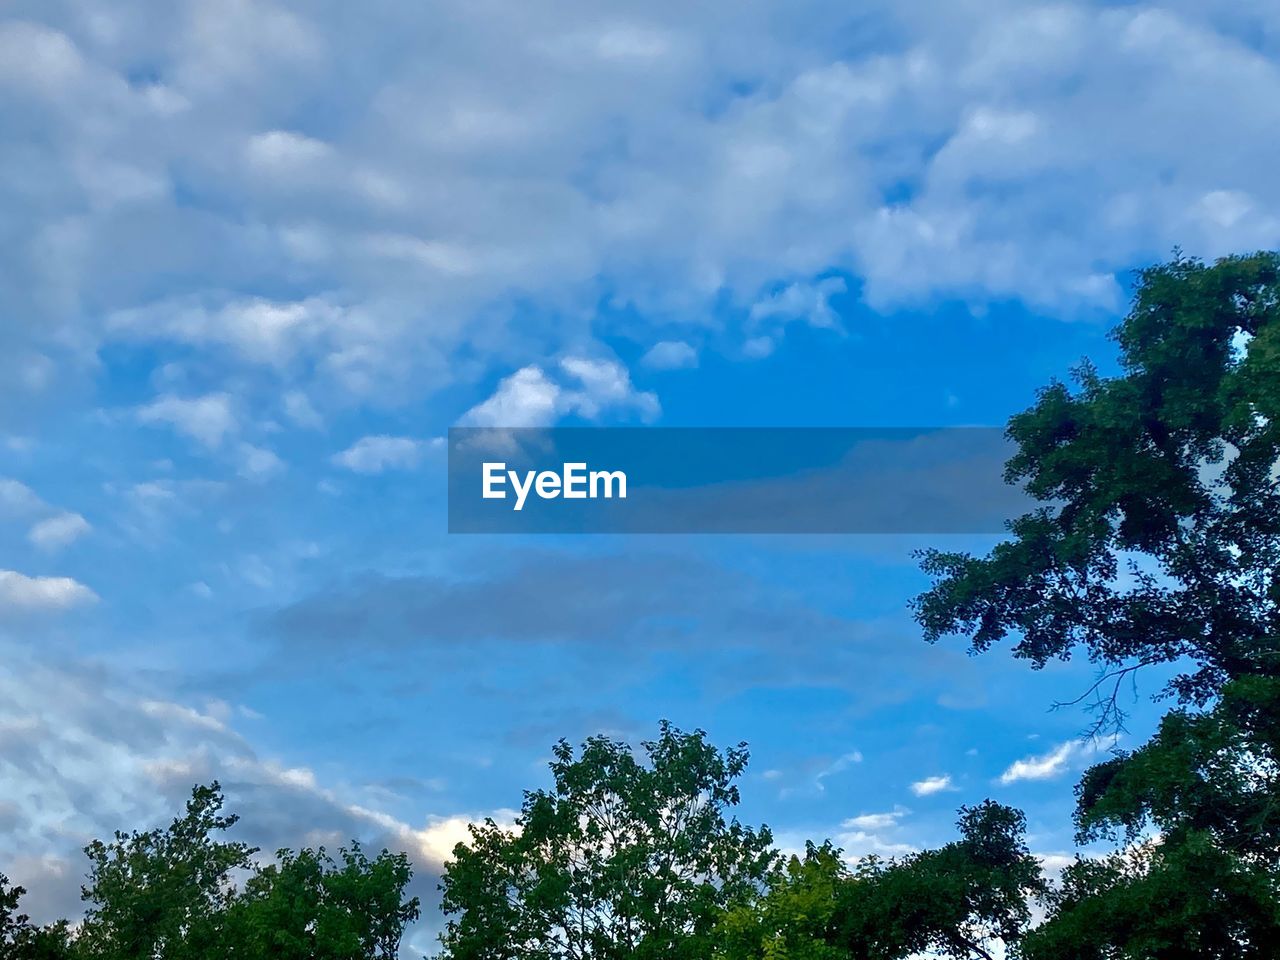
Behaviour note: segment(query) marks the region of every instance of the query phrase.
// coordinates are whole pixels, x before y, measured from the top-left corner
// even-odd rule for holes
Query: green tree
[[[1122,375],[1104,379],[1087,363],[1077,368],[1078,391],[1056,382],[1042,390],[1035,406],[1011,420],[1007,432],[1018,447],[1006,474],[1044,502],[1057,501],[1012,523],[1013,538],[982,559],[960,552],[926,551],[922,567],[937,580],[916,602],[916,614],[931,642],[950,632],[967,634],[978,651],[1014,634],[1013,654],[1039,666],[1081,648],[1107,670],[1101,703],[1108,719],[1115,719],[1115,692],[1122,677],[1149,664],[1188,663],[1171,688],[1185,702],[1203,705],[1232,677],[1280,677],[1280,583],[1273,577],[1280,554],[1280,488],[1275,471],[1280,445],[1280,254],[1225,258],[1211,266],[1183,257],[1141,273],[1132,310],[1113,335],[1121,350]]]
[[[849,947],[851,957],[904,958],[926,953],[958,960],[993,960],[996,942],[1007,948],[1019,943],[1030,922],[1029,898],[1045,892],[1039,862],[1032,856],[1024,840],[1025,818],[1021,812],[988,800],[972,808],[962,808],[958,825],[962,837],[935,850],[928,850],[885,865],[873,863],[862,874],[859,882],[849,885],[840,906],[841,938]]]
[[[89,879],[81,894],[89,905],[76,946],[88,957],[104,960],[180,960],[227,957],[224,939],[226,914],[235,896],[231,872],[251,869],[254,849],[242,843],[219,840],[214,836],[232,827],[239,818],[220,814],[224,801],[218,782],[195,788],[183,814],[166,828],[127,834],[117,831],[112,842],[94,841],[84,849],[90,860]]]
[[[1223,850],[1209,834],[1193,830],[1173,842],[1145,841],[1101,859],[1079,859],[1065,871],[1061,885],[1047,897],[1051,919],[1028,935],[1021,948],[1025,960],[1270,960],[1280,942],[1280,910],[1273,873]]]
[[[446,956],[458,960],[528,960],[707,957],[721,912],[753,895],[775,861],[768,829],[753,830],[727,817],[740,798],[735,782],[748,764],[745,744],[722,753],[707,742],[704,732],[682,733],[664,721],[658,739],[643,743],[644,763],[624,743],[601,736],[587,739],[578,755],[565,740],[556,745],[552,763],[553,789],[527,792],[513,830],[489,821],[472,826],[470,842],[457,845],[442,882],[444,912],[452,916],[442,937]]]
[[[966,960],[997,956],[997,942],[1007,949],[1021,941],[1030,921],[1029,898],[1045,892],[1040,867],[1023,840],[1026,822],[1020,812],[990,801],[961,810],[958,841],[888,862],[870,857],[849,869],[834,846],[808,844],[803,858],[792,856],[771,873],[767,890],[754,901],[728,912],[720,924],[720,955],[730,960],[899,960],[924,954]]]
[[[716,955],[731,960],[847,960],[850,952],[837,941],[837,911],[843,889],[854,877],[837,849],[829,841],[819,845],[808,842],[803,856],[792,855],[774,866],[761,895],[725,912],[718,926]]]
[[[1121,374],[1107,379],[1086,363],[1076,371],[1077,389],[1053,382],[1032,408],[1011,420],[1008,432],[1018,449],[1006,472],[1047,505],[1011,523],[1012,538],[981,558],[958,552],[927,551],[921,561],[936,582],[915,604],[928,640],[965,633],[978,652],[1011,637],[1014,654],[1038,667],[1081,650],[1099,666],[1099,678],[1089,692],[1099,728],[1123,723],[1117,696],[1126,677],[1153,664],[1173,665],[1176,673],[1167,690],[1178,702],[1149,744],[1093,767],[1078,786],[1077,825],[1080,840],[1125,839],[1129,850],[1069,868],[1049,920],[1027,943],[1028,956],[1166,959],[1262,956],[1275,940],[1276,868],[1280,855],[1280,578],[1280,255],[1265,253],[1223,259],[1210,266],[1181,257],[1140,274],[1132,310],[1114,333],[1121,355]]]
[[[19,913],[19,903],[26,891],[21,885],[11,885],[7,876],[0,872],[0,957],[4,960],[67,960],[71,955],[71,946],[67,922],[63,921],[44,927],[33,925],[26,914]]]
[[[20,936],[29,926],[29,917],[18,912],[20,900],[26,891],[22,886],[10,885],[9,877],[0,872],[0,946],[11,947],[16,937]]]
[[[249,960],[395,960],[405,927],[420,917],[420,900],[416,897],[405,899],[405,889],[413,873],[406,854],[383,850],[371,861],[357,843],[340,851],[336,861],[323,849],[279,850],[276,863],[261,868],[246,882],[244,891],[230,908],[229,939],[237,945],[237,956]]]

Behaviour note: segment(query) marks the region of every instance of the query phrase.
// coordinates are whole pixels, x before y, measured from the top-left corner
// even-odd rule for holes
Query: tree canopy
[[[664,721],[657,739],[643,743],[643,761],[623,742],[601,736],[588,739],[578,753],[564,740],[556,746],[552,763],[553,788],[528,792],[512,829],[488,820],[471,828],[471,842],[457,846],[443,880],[443,908],[452,918],[443,939],[446,956],[459,959],[520,958],[528,960],[707,957],[711,936],[722,911],[752,894],[767,875],[775,859],[769,829],[747,828],[728,815],[740,800],[736,781],[748,764],[745,744],[723,752],[708,743],[703,732],[683,733]]]
[[[1088,363],[1076,370],[1076,390],[1057,382],[1043,389],[1034,407],[1010,420],[1008,434],[1018,447],[1006,473],[1047,505],[1011,523],[1012,538],[981,558],[958,552],[927,551],[921,560],[936,581],[914,607],[929,641],[961,632],[978,652],[1010,637],[1014,655],[1039,666],[1082,650],[1101,670],[1092,692],[1100,727],[1123,721],[1116,697],[1123,678],[1151,664],[1171,664],[1178,670],[1168,690],[1178,701],[1149,743],[1092,767],[1076,789],[1079,840],[1123,840],[1128,846],[1108,857],[1077,862],[1050,899],[1050,919],[1027,939],[1027,957],[1216,958],[1266,956],[1277,940],[1277,862],[1280,857],[1280,581],[1280,255],[1263,253],[1206,264],[1182,257],[1140,273],[1132,310],[1113,335],[1120,348],[1120,375],[1104,378]]]
[[[184,812],[166,827],[143,832],[116,833],[111,841],[93,841],[85,849],[90,865],[82,895],[87,905],[83,922],[73,929],[66,921],[38,928],[16,910],[24,889],[11,886],[0,873],[0,960],[366,960],[392,960],[398,956],[402,931],[420,916],[420,900],[404,896],[412,871],[407,855],[384,850],[371,860],[356,842],[333,858],[323,849],[279,850],[273,862],[257,863],[257,849],[221,837],[239,818],[221,813],[225,801],[219,783],[195,786]],[[247,874],[242,888],[235,881]]]

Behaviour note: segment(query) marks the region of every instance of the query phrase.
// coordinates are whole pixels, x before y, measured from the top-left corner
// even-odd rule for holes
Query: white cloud
[[[801,320],[816,328],[834,329],[840,327],[837,315],[830,303],[831,296],[848,291],[844,278],[832,277],[811,283],[792,283],[780,291],[756,302],[749,311],[750,321],[758,324],[773,320],[783,322]]]
[[[494,394],[468,412],[462,419],[463,424],[477,426],[515,428],[546,425],[554,421],[559,413],[561,388],[547,377],[539,367],[529,366],[519,370],[502,380]]]
[[[246,479],[258,481],[265,480],[285,470],[285,462],[272,450],[247,443],[241,443],[238,450],[239,461],[238,474]]]
[[[361,438],[348,448],[333,457],[333,462],[354,472],[365,474],[378,474],[390,469],[410,469],[416,466],[422,457],[426,445],[422,441],[407,437],[380,435],[369,435]]]
[[[225,347],[251,363],[283,367],[311,348],[333,352],[341,350],[346,336],[361,329],[360,318],[326,297],[318,296],[294,301],[256,297],[224,300],[211,307],[203,298],[178,297],[112,313],[107,320],[107,329],[116,337],[151,341],[166,340],[195,345]]]
[[[94,602],[99,598],[90,588],[69,577],[28,576],[12,570],[0,570],[0,611],[7,610],[19,612],[46,612],[61,611]]]
[[[323,419],[304,392],[298,390],[294,390],[286,393],[283,398],[285,412],[289,419],[298,426],[310,429],[321,429],[324,424]]]
[[[645,366],[657,370],[689,369],[698,366],[698,353],[690,344],[683,341],[660,341],[648,350],[640,362]]]
[[[0,510],[6,515],[12,517],[21,517],[44,510],[47,504],[28,486],[16,480],[9,478],[0,478]]]
[[[1275,52],[1222,6],[989,8],[961,15],[946,6],[815,10],[777,31],[775,12],[764,3],[616,11],[605,23],[564,30],[581,19],[571,3],[494,19],[473,11],[443,19],[434,5],[385,5],[357,32],[320,7],[301,15],[268,4],[177,2],[163,18],[130,1],[85,19],[68,6],[30,4],[0,30],[1,57],[4,109],[31,124],[28,149],[0,190],[13,229],[15,269],[0,281],[0,307],[22,321],[4,330],[4,382],[20,390],[14,357],[46,355],[62,372],[108,339],[225,345],[235,361],[289,368],[285,391],[324,376],[343,391],[403,397],[596,342],[602,293],[643,319],[698,321],[720,304],[728,317],[832,323],[821,277],[850,276],[866,303],[886,309],[956,298],[976,304],[1016,298],[1061,314],[1122,304],[1118,274],[1179,244],[1203,256],[1280,243],[1280,187],[1269,174],[1280,131],[1280,73]],[[428,62],[377,43],[377,36],[439,34],[442,52]],[[835,42],[855,16],[894,41],[863,50]],[[163,76],[141,81],[126,72],[130,63],[165,63]],[[357,124],[318,116],[331,104]],[[1115,90],[1126,90],[1128,110],[1115,111]]]
[[[940,792],[949,791],[954,789],[950,775],[941,775],[928,777],[910,784],[910,789],[913,794],[919,797],[929,796]]]
[[[369,847],[408,851],[417,874],[411,892],[422,896],[429,910],[441,868],[470,823],[488,816],[508,827],[516,814],[508,809],[469,813],[454,810],[427,816],[416,826],[380,809],[386,793],[373,785],[352,784],[320,776],[307,764],[265,754],[236,728],[236,721],[261,716],[247,707],[218,700],[185,702],[100,667],[61,657],[56,666],[38,660],[30,649],[0,647],[0,755],[0,797],[5,797],[5,829],[0,832],[0,856],[12,881],[28,887],[30,893],[24,904],[40,922],[79,915],[82,847],[89,838],[107,836],[123,825],[143,828],[169,820],[195,784],[220,779],[226,789],[228,810],[243,815],[234,836],[270,852],[280,847],[327,844],[331,849],[357,837]]]
[[[79,513],[66,511],[39,521],[32,526],[28,533],[28,540],[41,549],[52,550],[68,545],[91,531],[91,525]]]
[[[1053,779],[1088,762],[1102,751],[1114,746],[1117,738],[1106,738],[1101,740],[1067,741],[1042,754],[1021,759],[1011,764],[998,778],[1000,783],[1006,785],[1020,781]]]
[[[165,395],[147,405],[137,409],[136,414],[140,422],[148,424],[165,423],[209,448],[217,448],[227,436],[238,429],[238,423],[232,409],[230,396],[225,393],[212,393],[200,397],[192,398],[182,398],[172,395]]]
[[[902,807],[896,807],[893,811],[858,815],[843,822],[842,827],[847,830],[864,831],[881,831],[897,827],[900,821],[909,811]]]
[[[558,364],[564,377],[561,381],[552,380],[539,366],[527,366],[503,379],[493,395],[467,412],[460,422],[470,426],[513,428],[547,426],[568,415],[575,414],[589,420],[597,420],[606,413],[635,414],[645,421],[654,419],[660,413],[660,405],[654,393],[636,391],[625,368],[615,361],[568,357]]]
[[[253,167],[274,174],[289,175],[329,157],[332,151],[325,143],[295,132],[279,130],[273,130],[251,136],[246,145],[246,158]]]

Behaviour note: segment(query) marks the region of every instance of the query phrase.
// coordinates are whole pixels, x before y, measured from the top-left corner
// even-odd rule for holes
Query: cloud
[[[429,910],[437,900],[436,883],[456,841],[465,838],[466,824],[488,815],[507,825],[515,815],[511,810],[440,812],[413,824],[383,810],[383,794],[373,786],[325,779],[310,767],[261,753],[235,726],[252,712],[216,699],[189,702],[94,665],[63,656],[55,667],[21,648],[11,648],[0,657],[0,750],[7,762],[0,766],[0,796],[6,799],[0,854],[12,881],[29,887],[24,905],[39,922],[80,914],[79,885],[83,877],[81,848],[91,838],[168,821],[180,809],[193,784],[221,780],[229,811],[242,815],[233,837],[267,851],[303,845],[337,847],[357,838],[374,850],[384,847],[408,852],[416,870],[411,892],[422,897]]]
[[[66,577],[28,576],[12,570],[0,570],[0,611],[7,610],[19,612],[48,612],[61,611],[94,602],[98,599],[94,592],[74,579]]]
[[[779,793],[780,797],[785,798],[801,795],[820,794],[826,792],[826,781],[846,771],[855,765],[863,762],[863,756],[860,751],[855,750],[844,753],[833,760],[824,759],[816,771],[813,771],[807,782],[800,786],[785,787]]]
[[[635,414],[645,421],[654,419],[660,412],[660,405],[655,394],[636,391],[625,368],[615,361],[566,356],[559,364],[562,380],[553,380],[538,366],[528,366],[503,379],[493,395],[467,412],[460,422],[468,426],[514,428],[548,426],[567,415],[577,415],[589,420],[597,420],[606,413]]]
[[[913,794],[919,797],[929,796],[941,792],[954,790],[951,775],[940,775],[928,777],[910,784],[910,789]]]
[[[1076,740],[1064,742],[1044,753],[1015,761],[998,777],[999,783],[1006,785],[1021,781],[1053,779],[1088,762],[1102,751],[1114,746],[1117,738],[1105,738],[1097,740]]]
[[[348,448],[332,457],[333,462],[354,472],[364,474],[378,474],[390,469],[411,469],[418,464],[427,445],[422,441],[413,438],[383,435],[369,435],[361,438]]]
[[[553,382],[536,365],[520,369],[502,380],[494,394],[468,412],[462,419],[462,423],[473,426],[514,428],[546,425],[554,422],[559,413],[561,388]]]
[[[238,423],[232,409],[230,396],[225,393],[212,393],[200,397],[192,398],[182,398],[171,395],[162,396],[151,403],[137,409],[136,414],[139,421],[146,424],[165,423],[210,449],[219,447],[227,436],[238,430]]]
[[[293,390],[286,393],[283,398],[285,413],[292,422],[301,427],[309,429],[321,429],[325,422],[306,394],[298,390]]]
[[[849,830],[864,831],[880,831],[890,829],[898,826],[901,819],[910,812],[904,807],[895,807],[894,811],[858,815],[843,822],[842,827]]]
[[[25,130],[28,147],[0,188],[12,267],[0,277],[0,306],[19,321],[0,332],[1,382],[21,391],[23,358],[46,357],[54,383],[106,344],[144,342],[165,358],[194,343],[225,348],[226,367],[209,371],[229,392],[246,365],[279,392],[323,382],[347,394],[404,398],[582,348],[612,331],[597,308],[604,296],[640,318],[631,333],[643,348],[667,341],[658,324],[700,322],[714,307],[736,321],[831,323],[832,276],[849,277],[850,295],[885,311],[957,298],[976,304],[1014,299],[1063,315],[1122,304],[1121,274],[1178,244],[1206,256],[1280,241],[1280,187],[1268,176],[1280,126],[1280,76],[1274,52],[1223,7],[994,6],[962,16],[944,5],[801,10],[781,32],[769,4],[706,4],[695,12],[623,6],[606,23],[584,24],[570,0],[496,20],[474,11],[443,19],[433,5],[384,5],[356,30],[329,10],[180,0],[158,18],[134,1],[87,19],[64,5],[22,5],[0,29],[0,48],[30,55],[4,58],[0,119]],[[426,63],[386,37],[440,34],[443,52]],[[838,43],[861,23],[881,44]],[[132,71],[136,63],[163,64],[148,76]],[[1115,90],[1128,92],[1126,111],[1115,110]],[[1209,146],[1231,140],[1230,157]],[[1188,124],[1205,134],[1188,144]]]
[[[652,346],[641,359],[642,365],[657,370],[667,370],[690,369],[698,366],[698,353],[690,344],[683,341],[660,341]]]
[[[42,511],[47,507],[44,502],[29,486],[10,478],[0,478],[0,509],[6,516],[21,517]]]
[[[243,442],[238,449],[239,464],[238,472],[241,477],[255,481],[265,480],[283,471],[286,465],[282,459],[271,450]]]
[[[37,517],[27,532],[28,541],[42,550],[56,550],[73,542],[91,531],[91,525],[77,512],[59,509],[48,503],[26,484],[11,478],[0,477],[0,519],[30,520]]]
[[[794,283],[752,305],[748,315],[753,324],[762,324],[771,320],[785,323],[792,320],[800,320],[815,328],[839,329],[839,322],[836,312],[830,305],[830,297],[848,291],[844,278],[832,277],[815,282]]]
[[[246,157],[249,163],[260,171],[275,175],[293,175],[328,158],[332,152],[331,148],[323,142],[295,132],[280,130],[273,130],[251,136],[246,145]]]
[[[114,338],[155,342],[169,341],[209,348],[224,348],[244,361],[282,369],[303,355],[338,353],[349,343],[347,336],[361,329],[360,317],[327,296],[316,296],[294,301],[261,297],[225,299],[213,294],[201,296],[180,296],[138,307],[114,311],[107,319],[107,328]]]
[[[92,527],[80,514],[67,511],[42,520],[34,524],[28,532],[28,540],[41,549],[52,550],[68,545],[91,531]]]

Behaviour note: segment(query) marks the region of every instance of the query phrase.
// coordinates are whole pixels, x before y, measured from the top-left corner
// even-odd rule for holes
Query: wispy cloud
[[[913,794],[919,797],[923,797],[955,789],[950,775],[937,775],[928,777],[912,783],[909,788]]]
[[[72,578],[52,576],[29,576],[13,570],[0,570],[0,613],[7,609],[22,612],[60,611],[94,602],[99,598],[92,590]]]
[[[441,439],[435,438],[429,442],[409,437],[384,435],[370,435],[361,438],[349,447],[332,458],[334,463],[354,472],[362,474],[377,474],[394,469],[405,470],[415,468],[428,448],[441,445]]]
[[[999,783],[1006,785],[1022,781],[1033,781],[1053,779],[1081,766],[1092,760],[1101,752],[1114,746],[1118,738],[1104,738],[1102,739],[1065,741],[1047,752],[1015,761],[998,778]]]
[[[35,523],[28,532],[28,540],[36,546],[45,550],[54,550],[68,545],[91,531],[92,527],[84,517],[75,512],[65,511]]]

